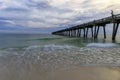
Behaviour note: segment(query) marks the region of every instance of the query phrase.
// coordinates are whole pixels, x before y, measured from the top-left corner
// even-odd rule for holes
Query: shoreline
[[[69,49],[47,50],[42,50],[38,48],[33,49],[29,49],[24,51],[15,50],[13,49],[1,52],[3,54],[0,54],[0,79],[5,80],[9,80],[7,79],[14,80],[120,80],[120,76],[119,78],[120,72],[120,49],[119,47],[115,48],[88,48],[84,47],[86,48],[75,48]]]

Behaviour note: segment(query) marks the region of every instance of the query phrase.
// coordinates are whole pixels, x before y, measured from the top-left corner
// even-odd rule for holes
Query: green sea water
[[[119,45],[120,43],[120,35],[117,35],[116,41],[112,41],[111,39],[111,35],[107,35],[107,39],[104,39],[102,35],[99,36],[97,40],[96,38],[94,41],[94,39],[90,37],[86,38],[74,37],[70,37],[60,36],[48,34],[0,34],[0,49],[11,48],[18,48],[20,49],[26,47],[33,46],[37,45],[37,46],[52,45],[62,45],[60,46],[65,45],[79,47],[86,47],[88,44],[93,43],[105,44],[108,45],[105,43],[111,43]],[[109,45],[108,46],[109,48]]]

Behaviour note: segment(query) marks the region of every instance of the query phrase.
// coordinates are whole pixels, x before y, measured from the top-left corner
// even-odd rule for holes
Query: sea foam
[[[47,45],[42,45],[44,46],[38,45],[33,45],[26,48],[26,50],[38,49],[39,47],[39,49],[47,51],[52,50],[56,50],[69,49],[76,48],[74,46],[64,45],[60,45],[51,44]]]
[[[118,45],[114,43],[90,43],[86,46],[89,47],[118,47]]]

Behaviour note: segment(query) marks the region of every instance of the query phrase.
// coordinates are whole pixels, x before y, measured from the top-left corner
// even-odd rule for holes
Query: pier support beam
[[[113,26],[113,31],[112,36],[112,40],[115,40],[118,29],[119,25],[119,23],[114,23]]]
[[[70,37],[72,37],[72,30],[70,30]]]
[[[77,37],[77,30],[75,30],[75,37]]]
[[[94,40],[96,37],[96,27],[95,25],[94,32]]]
[[[79,31],[79,37],[81,37],[81,28]]]
[[[88,27],[86,31],[86,39],[88,37],[89,29],[90,28],[91,30],[91,34],[93,38],[93,27],[92,27]]]
[[[94,36],[93,31],[93,26],[91,29],[92,38]]]
[[[86,34],[85,32],[85,28],[83,29],[84,31],[83,37],[85,38]]]
[[[88,33],[89,27],[88,29],[87,27],[86,34],[86,39],[88,35]]]
[[[81,37],[81,29],[78,29],[78,31],[77,36],[80,37]]]
[[[77,33],[75,29],[74,31],[74,36],[75,38]]]
[[[79,34],[80,32],[78,28],[77,33],[77,37],[79,37]]]
[[[105,27],[106,25],[103,26],[104,35],[104,39],[106,39],[106,31]]]
[[[68,35],[70,38],[70,31],[68,29]]]
[[[100,26],[97,27],[97,31],[95,37],[96,38],[98,38],[99,28]]]
[[[73,30],[71,30],[71,37],[73,37]]]
[[[72,37],[72,30],[70,30],[70,37]]]
[[[98,38],[99,30],[100,27],[102,26],[103,27],[104,39],[106,39],[106,31],[105,26],[107,25],[103,25],[99,26],[95,26],[94,33],[94,39]]]
[[[72,38],[74,35],[74,30],[72,30]]]

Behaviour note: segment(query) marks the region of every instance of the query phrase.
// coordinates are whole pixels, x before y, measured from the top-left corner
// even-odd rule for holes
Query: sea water
[[[99,38],[94,40],[94,39],[90,37],[86,38],[80,38],[74,37],[70,38],[70,37],[57,36],[49,34],[0,34],[0,49],[7,48],[22,48],[34,46],[43,46],[47,45],[51,46],[49,45],[53,46],[53,45],[55,46],[56,44],[56,48],[58,46],[68,46],[66,47],[70,46],[81,47],[92,46],[93,44],[93,46],[97,45],[98,47],[104,44],[107,45],[106,47],[118,45],[120,44],[120,39],[119,35],[118,35],[116,40],[114,41],[111,40],[111,36],[109,35],[108,34],[107,39],[104,39],[103,36],[99,36]]]
[[[71,69],[76,68],[82,66],[92,66],[96,65],[103,66],[109,65],[110,66],[120,66],[120,38],[118,34],[116,41],[112,41],[110,36],[108,35],[106,40],[102,38],[104,37],[103,36],[99,36],[99,38],[95,40],[91,38],[86,38],[88,39],[83,38],[71,37],[60,36],[48,34],[0,34],[0,80],[43,80],[49,80],[49,78],[47,79],[46,78],[47,75],[53,73],[54,71],[61,70]]]

